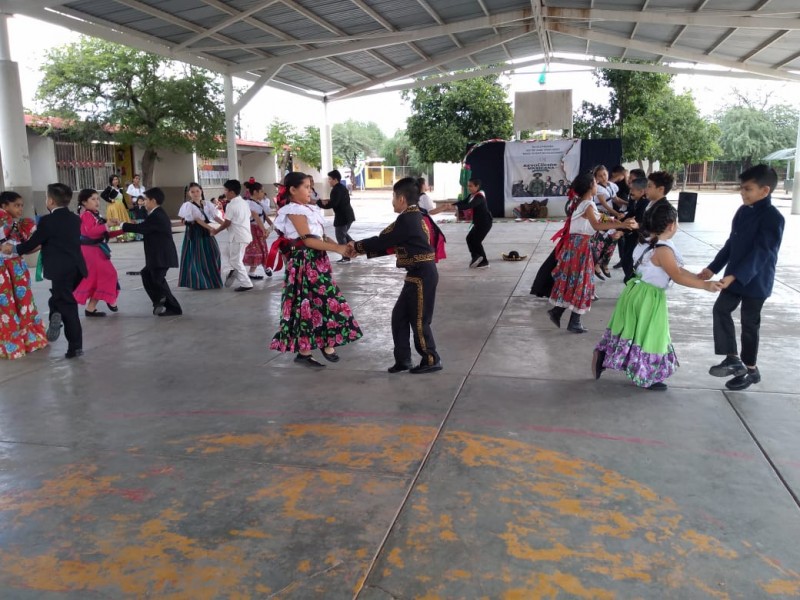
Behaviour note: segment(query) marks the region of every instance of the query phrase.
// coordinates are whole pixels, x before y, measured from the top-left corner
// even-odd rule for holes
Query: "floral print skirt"
[[[282,352],[295,352],[341,346],[361,338],[362,333],[349,305],[333,280],[329,258],[325,252],[304,247],[293,248],[285,265],[284,286],[281,298],[281,311],[280,328],[270,343],[270,349]]]
[[[37,312],[31,288],[31,277],[26,263],[21,257],[7,259],[0,259],[0,359],[16,359],[48,345],[44,323]]]
[[[590,310],[591,304],[595,289],[594,280],[594,263],[590,246],[590,235],[572,234],[565,241],[557,258],[558,262],[552,273],[554,283],[550,296],[550,303],[556,306],[562,307],[578,314],[583,314]]]
[[[246,248],[243,260],[243,265],[250,267],[256,267],[261,266],[268,268],[268,259],[269,250],[265,233],[261,227],[252,222],[250,227],[253,240]]]
[[[611,235],[606,234],[606,232],[598,232],[592,236],[590,244],[591,245],[593,257],[595,265],[599,265],[603,268],[607,268],[617,246],[617,240],[613,239]]]
[[[679,364],[670,338],[666,294],[665,290],[644,282],[638,276],[629,281],[618,300],[606,331],[595,349],[606,353],[603,363],[605,368],[621,371],[638,386],[645,387],[664,381],[674,373]]]

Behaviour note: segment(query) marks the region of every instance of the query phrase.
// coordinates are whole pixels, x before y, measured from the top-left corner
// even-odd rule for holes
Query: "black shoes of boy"
[[[69,349],[65,354],[65,359],[70,359],[79,357],[83,355],[83,350],[81,349]]]
[[[60,335],[62,326],[62,317],[60,313],[55,312],[50,315],[49,323],[48,327],[46,331],[46,337],[49,342],[53,342],[57,341]]]
[[[720,363],[709,368],[709,374],[716,377],[728,377],[732,375],[737,376],[745,375],[747,373],[747,369],[739,357],[734,357],[728,356]]]
[[[737,376],[726,382],[726,386],[729,390],[736,391],[741,391],[747,389],[750,385],[759,383],[761,380],[760,373],[757,367],[753,369],[746,368],[746,373]]]
[[[421,364],[410,369],[409,372],[413,374],[421,374],[435,372],[444,369],[440,360],[431,365],[425,364]]]
[[[318,361],[310,355],[303,355],[298,353],[294,358],[294,362],[310,368],[317,369],[326,368],[326,366]]]
[[[248,287],[240,286],[234,289],[235,292],[244,292],[253,290],[253,286]]]
[[[396,363],[386,370],[392,374],[410,370],[414,366],[410,363]]]
[[[153,315],[159,316],[166,312],[166,298],[164,297],[159,300],[154,306],[153,311]]]

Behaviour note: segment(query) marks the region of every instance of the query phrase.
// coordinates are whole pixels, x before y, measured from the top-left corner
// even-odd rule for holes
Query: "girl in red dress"
[[[110,259],[111,252],[107,243],[109,239],[123,234],[123,230],[109,231],[105,220],[99,214],[100,198],[98,192],[92,189],[85,189],[80,191],[78,198],[81,223],[81,250],[88,269],[88,276],[83,279],[74,293],[77,303],[86,305],[85,313],[86,317],[105,317],[106,313],[97,309],[98,301],[104,301],[112,312],[118,312],[117,301],[119,290],[117,271]]]
[[[31,279],[27,264],[24,259],[12,251],[9,255],[0,252],[0,359],[16,359],[48,345],[45,326],[36,309],[31,286]],[[22,218],[24,202],[20,195],[12,191],[7,191],[0,194],[0,246],[8,244],[13,246],[29,239],[35,229],[34,220]]]

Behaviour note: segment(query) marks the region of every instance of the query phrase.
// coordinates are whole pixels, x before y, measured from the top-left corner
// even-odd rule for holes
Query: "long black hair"
[[[640,240],[641,244],[647,242],[651,248],[655,248],[659,240],[659,235],[663,234],[670,225],[678,221],[678,214],[676,209],[667,200],[659,200],[645,213],[644,222],[644,234],[650,237],[646,240]]]

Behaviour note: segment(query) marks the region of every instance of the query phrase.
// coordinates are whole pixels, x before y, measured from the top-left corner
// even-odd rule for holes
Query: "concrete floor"
[[[85,357],[65,361],[65,341],[0,368],[0,599],[236,598],[363,599],[472,598],[800,598],[800,398],[797,306],[800,302],[800,217],[790,217],[786,199],[776,201],[788,217],[775,293],[764,308],[760,362],[763,382],[743,393],[731,393],[706,371],[715,361],[711,336],[712,294],[678,287],[669,291],[673,340],[682,365],[663,395],[635,388],[616,372],[596,382],[590,377],[590,356],[621,289],[620,273],[598,287],[599,300],[584,321],[591,333],[579,337],[554,328],[545,316],[546,302],[527,294],[559,223],[497,222],[486,241],[492,265],[487,272],[466,269],[465,224],[445,223],[450,258],[441,263],[434,331],[446,370],[433,375],[386,374],[392,355],[388,318],[403,277],[389,258],[335,266],[335,275],[365,333],[363,340],[341,349],[342,362],[312,373],[266,347],[277,326],[281,277],[257,283],[255,293],[177,290],[184,317],[155,319],[137,278],[123,274],[143,264],[141,243],[112,245],[123,288],[119,314],[84,322]],[[705,266],[726,237],[738,196],[702,194],[696,223],[684,224],[676,240],[691,269]],[[376,232],[392,218],[387,198],[357,200],[356,238]],[[524,262],[502,262],[499,255],[514,248],[529,258]],[[47,286],[36,284],[36,302],[46,307]]]

